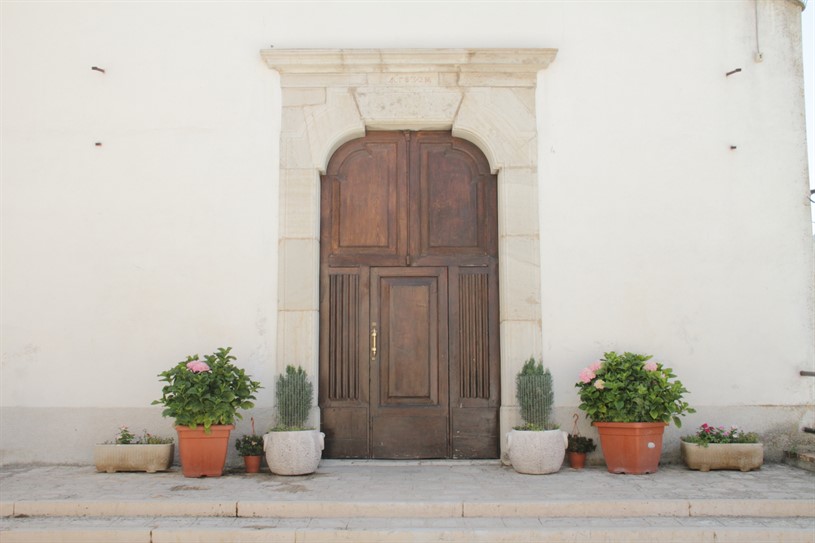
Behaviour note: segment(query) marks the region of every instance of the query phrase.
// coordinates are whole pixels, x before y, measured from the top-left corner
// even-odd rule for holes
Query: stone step
[[[453,518],[555,518],[560,517],[595,518],[664,517],[678,518],[703,517],[764,517],[768,518],[815,517],[815,500],[801,499],[687,499],[665,500],[552,500],[521,501],[512,499],[499,501],[317,501],[293,501],[271,500],[267,501],[149,500],[51,500],[4,502],[0,505],[3,517],[166,517],[265,518]]]
[[[504,542],[565,543],[653,543],[815,543],[815,517],[665,517],[589,518],[561,517],[539,518],[530,517],[514,518],[483,517],[479,518],[285,518],[113,517],[41,517],[36,518],[6,518],[0,525],[0,542],[5,543],[168,543],[172,542],[213,543],[217,542],[326,543],[417,543],[425,542],[498,543]]]

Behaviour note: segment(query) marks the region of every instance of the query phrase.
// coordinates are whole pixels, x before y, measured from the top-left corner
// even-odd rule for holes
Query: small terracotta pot
[[[569,451],[567,454],[569,459],[570,467],[573,469],[583,469],[585,466],[586,456],[586,452],[573,452]]]
[[[246,473],[259,473],[260,470],[261,460],[262,457],[258,455],[254,455],[250,456],[244,456],[243,458],[244,460]]]
[[[212,425],[208,433],[204,431],[203,426],[199,426],[194,429],[184,426],[176,426],[179,440],[179,454],[183,476],[192,478],[203,477],[218,477],[222,475],[226,460],[230,433],[234,425]]]
[[[663,434],[666,424],[662,422],[650,423],[631,423],[593,422],[599,433],[601,447],[609,472],[614,473],[639,474],[653,473],[657,471],[662,449]]]

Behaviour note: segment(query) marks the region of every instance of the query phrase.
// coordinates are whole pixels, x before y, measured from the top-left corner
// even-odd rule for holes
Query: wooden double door
[[[320,380],[319,393],[322,429],[326,434],[326,458],[497,458],[499,454],[499,377],[496,179],[483,155],[474,145],[447,132],[404,132],[373,132],[336,150],[322,179],[321,198]]]

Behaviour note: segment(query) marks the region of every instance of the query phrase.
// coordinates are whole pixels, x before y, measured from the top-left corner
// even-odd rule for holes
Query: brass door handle
[[[371,326],[371,359],[373,362],[376,358],[377,348],[377,323],[372,321]]]

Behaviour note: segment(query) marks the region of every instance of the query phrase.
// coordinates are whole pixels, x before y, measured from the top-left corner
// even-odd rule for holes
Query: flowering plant
[[[715,427],[704,423],[699,428],[696,434],[682,437],[682,441],[695,444],[706,447],[710,444],[752,443],[758,443],[759,439],[758,435],[753,432],[746,432],[735,426],[726,429],[722,426]]]
[[[679,380],[671,380],[676,377],[671,369],[651,360],[652,356],[626,352],[620,355],[612,351],[605,354],[603,359],[583,369],[575,386],[579,389],[581,403],[579,407],[595,422],[662,422],[669,423],[672,419],[677,426],[681,428],[681,421],[678,416],[696,411],[681,399],[687,391]]]
[[[151,403],[165,405],[163,416],[174,417],[177,426],[188,426],[193,429],[200,424],[208,432],[211,425],[224,425],[233,424],[236,418],[242,418],[237,409],[248,409],[254,406],[255,392],[261,387],[259,382],[253,380],[241,369],[231,363],[237,358],[229,354],[231,348],[219,348],[214,354],[204,356],[204,361],[200,360],[198,355],[189,356],[169,370],[159,374],[160,380],[167,383],[162,390],[162,397]]]
[[[150,434],[144,429],[142,436],[137,436],[130,431],[128,427],[123,425],[119,429],[119,431],[113,441],[106,443],[113,444],[120,444],[124,445],[129,444],[171,444],[174,440],[170,437],[163,437]]]

